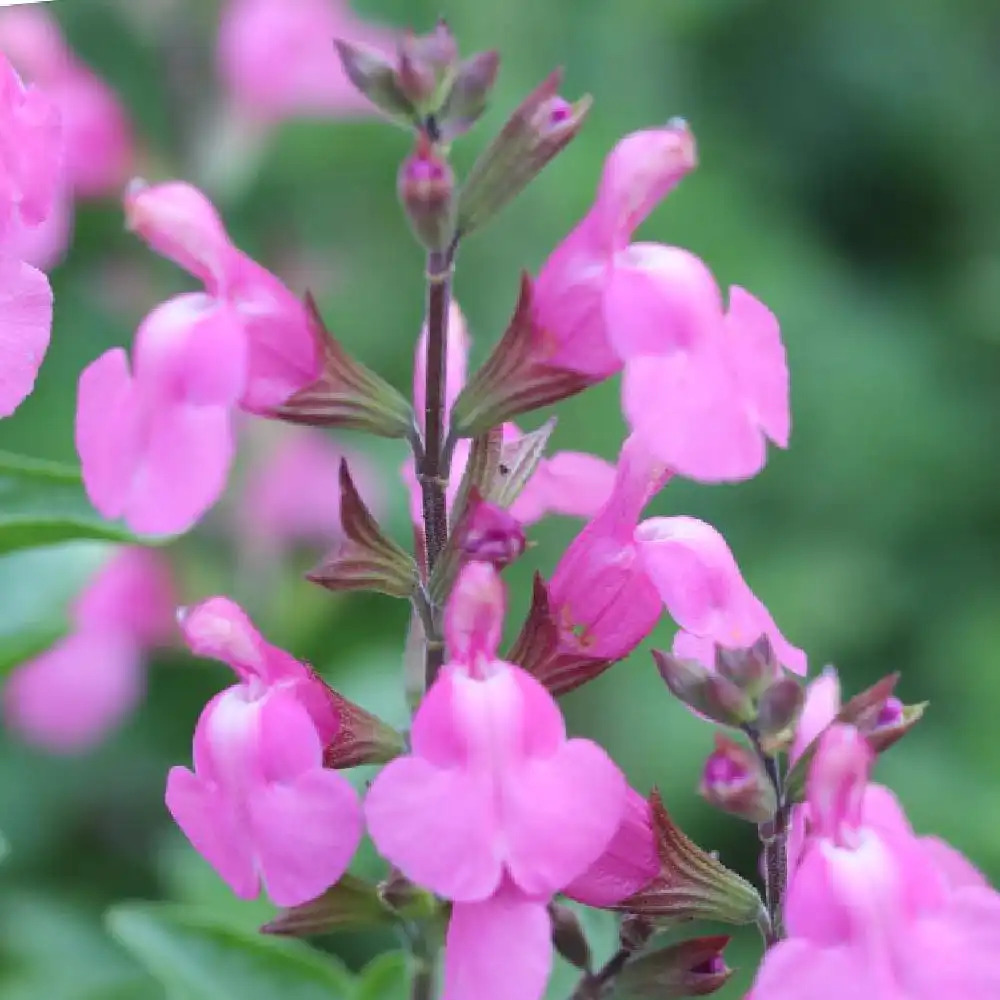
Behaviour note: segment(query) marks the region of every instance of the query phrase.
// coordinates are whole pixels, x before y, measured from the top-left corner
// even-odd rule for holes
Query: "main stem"
[[[764,853],[764,879],[765,901],[770,923],[769,939],[766,944],[770,947],[782,937],[782,916],[784,897],[787,881],[787,839],[788,809],[784,799],[783,780],[780,767],[775,757],[765,751],[759,735],[753,727],[745,727],[775,792],[777,805],[773,819],[758,826],[758,830]]]
[[[445,436],[445,389],[447,374],[447,337],[453,261],[455,249],[454,245],[443,251],[430,251],[427,256],[427,303],[426,318],[428,335],[425,380],[424,445],[419,474],[422,496],[426,566],[428,578],[434,569],[447,541],[448,527],[445,493],[448,479],[448,463],[444,448]],[[426,689],[432,685],[443,662],[444,648],[438,625],[439,609],[433,608],[434,626],[433,634],[426,635],[425,672]]]

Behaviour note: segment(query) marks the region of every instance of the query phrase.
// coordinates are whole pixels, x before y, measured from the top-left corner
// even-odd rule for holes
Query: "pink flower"
[[[64,128],[66,145],[66,182],[74,195],[87,198],[116,193],[127,179],[133,160],[133,140],[127,115],[113,90],[76,56],[66,43],[56,19],[47,11],[38,7],[19,7],[0,14],[0,45],[25,77],[40,88],[58,107]]]
[[[551,514],[585,517],[592,516],[606,500],[614,480],[614,469],[608,462],[595,456],[578,452],[561,452],[541,460],[534,474],[511,507],[511,514],[524,525],[532,524]],[[450,410],[465,384],[470,340],[465,320],[457,304],[452,301],[448,330],[445,399],[446,413]],[[413,388],[415,412],[422,428],[424,418],[427,339],[426,326],[422,331],[415,355]],[[458,492],[471,450],[469,439],[459,439],[454,450],[447,496],[449,508]],[[407,458],[402,469],[402,477],[410,492],[411,514],[414,523],[419,524],[422,518],[422,498],[412,458]],[[503,424],[504,443],[514,443],[522,434],[514,423]]]
[[[152,187],[134,186],[126,197],[128,223],[156,250],[203,280],[205,292],[181,294],[156,307],[139,326],[133,347],[131,373],[124,350],[113,348],[87,367],[80,377],[76,435],[87,491],[96,508],[107,518],[123,517],[135,531],[167,534],[187,530],[218,498],[226,482],[233,451],[232,411],[237,407],[252,413],[266,413],[316,378],[319,364],[305,306],[275,277],[232,245],[216,212],[201,192],[186,184],[170,183]]]
[[[42,225],[54,210],[62,153],[58,113],[49,100],[34,87],[25,87],[4,56],[0,54],[0,162],[4,167],[0,180],[0,417],[9,416],[33,390],[35,379],[48,346],[52,320],[52,293],[46,276],[22,260],[23,233]]]
[[[273,440],[260,445],[252,467],[236,501],[236,526],[244,545],[252,546],[269,555],[297,545],[320,545],[328,547],[342,536],[337,498],[340,490],[340,462],[346,457],[361,491],[370,505],[377,508],[381,484],[364,455],[346,452],[328,435],[314,429],[266,424],[254,424],[255,439],[262,437],[255,430],[268,431]]]
[[[568,739],[557,705],[540,684],[517,667],[496,658],[503,616],[503,591],[495,570],[486,563],[473,563],[464,568],[447,610],[445,628],[451,658],[422,702],[412,725],[412,753],[390,763],[374,781],[365,805],[369,831],[379,851],[413,881],[453,902],[446,946],[444,997],[448,1000],[536,1000],[543,994],[551,964],[550,924],[546,913],[547,901],[590,867],[608,847],[622,817],[627,787],[620,772],[601,749],[587,740]]]
[[[3,693],[6,723],[26,741],[57,753],[81,752],[100,742],[136,706],[144,691],[143,664],[147,651],[168,641],[174,626],[174,594],[167,564],[159,553],[139,548],[123,548],[90,581],[71,609],[72,629],[69,635],[38,657],[20,666],[11,676]]]
[[[390,31],[363,22],[353,14],[345,0],[231,0],[223,11],[217,53],[220,75],[232,102],[247,116],[270,123],[298,115],[340,116],[373,113],[373,107],[353,86],[344,73],[332,43],[337,38],[391,52],[396,43]]]
[[[873,799],[867,781],[873,755],[864,737],[851,727],[836,724],[825,732],[809,773],[807,789],[811,826],[804,850],[790,877],[784,915],[787,937],[767,952],[754,986],[754,1000],[834,1000],[848,994],[888,1000],[984,1000],[1000,995],[1000,894],[969,876],[967,864],[957,879],[913,833],[896,801],[884,790]]]
[[[694,518],[679,516],[638,520],[648,500],[670,479],[668,470],[649,456],[635,435],[623,445],[614,490],[604,507],[571,543],[554,571],[549,587],[550,606],[563,627],[563,646],[610,660],[621,659],[649,634],[665,607],[681,629],[674,639],[674,654],[714,665],[714,645],[735,648],[747,646],[763,634],[769,635],[780,662],[795,673],[805,673],[805,655],[786,641],[763,604],[746,584],[724,539],[714,528]]]
[[[622,139],[607,159],[594,206],[544,264],[534,289],[535,322],[554,345],[550,363],[599,379],[623,369],[623,409],[635,433],[647,449],[675,473],[706,482],[745,479],[757,473],[765,463],[767,438],[785,448],[789,432],[787,369],[777,321],[762,304],[742,288],[731,288],[727,311],[713,277],[701,260],[681,249],[648,243],[629,244],[634,229],[695,164],[694,140],[685,123],[673,123],[664,128],[636,132]]]
[[[630,787],[627,794],[625,810],[618,829],[604,853],[584,872],[563,890],[563,894],[588,906],[601,907],[613,906],[646,887],[661,870],[649,802]]]
[[[262,881],[270,897],[278,906],[294,906],[316,897],[341,877],[351,860],[362,833],[361,809],[355,791],[342,775],[323,768],[323,747],[336,735],[337,723],[330,691],[306,665],[265,642],[242,611],[230,600],[217,596],[187,611],[180,623],[191,651],[225,661],[236,673],[240,681],[211,700],[199,717],[194,738],[194,772],[182,767],[172,767],[167,779],[166,804],[177,824],[238,897],[256,898]]]

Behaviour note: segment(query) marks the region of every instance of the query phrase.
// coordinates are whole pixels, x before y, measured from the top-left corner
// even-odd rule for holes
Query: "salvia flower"
[[[323,766],[325,747],[336,739],[339,726],[337,706],[332,693],[309,667],[264,641],[243,612],[227,598],[209,599],[181,615],[181,628],[192,652],[227,662],[240,680],[213,698],[199,717],[194,738],[194,771],[178,766],[169,771],[165,804],[184,833],[239,898],[256,898],[262,881],[271,900],[279,906],[294,906],[317,897],[344,874],[362,834],[361,810],[355,790],[343,776]]]
[[[62,150],[59,114],[52,102],[35,87],[26,87],[4,56],[0,53],[0,163],[4,164],[0,181],[0,417],[9,416],[30,393],[49,342],[52,320],[52,294],[46,275],[23,260],[21,233],[44,224],[54,209],[61,166]]]
[[[744,647],[766,633],[783,665],[796,673],[805,673],[805,655],[783,638],[766,608],[746,584],[724,539],[714,528],[695,518],[682,516],[639,519],[648,500],[669,478],[669,471],[651,456],[634,435],[623,445],[614,489],[606,504],[571,543],[556,568],[549,585],[549,597],[556,620],[562,624],[562,644],[611,660],[623,658],[650,633],[665,608],[680,628],[674,640],[674,653],[714,665],[715,646]]]
[[[461,573],[447,609],[445,628],[450,659],[422,702],[412,725],[412,753],[389,764],[374,781],[364,805],[369,831],[379,851],[407,877],[453,903],[446,944],[444,996],[450,1000],[536,1000],[543,994],[551,964],[551,930],[547,903],[598,859],[611,842],[625,807],[626,781],[601,748],[586,740],[566,738],[564,721],[553,699],[538,682],[517,667],[497,658],[504,603],[502,585],[489,563],[469,563]]]
[[[181,182],[150,186],[137,182],[126,195],[127,223],[155,249],[203,281],[204,292],[179,294],[154,309],[141,323],[133,345],[131,366],[123,348],[109,350],[84,370],[79,383],[76,436],[87,491],[96,508],[108,518],[123,517],[135,531],[165,535],[186,530],[217,500],[225,484],[233,452],[232,413],[237,408],[253,413],[267,413],[317,377],[319,361],[305,306],[278,279],[232,245],[214,208],[200,191]]]
[[[760,302],[740,287],[730,289],[728,309],[706,264],[685,250],[652,243],[629,243],[634,229],[696,163],[695,142],[685,122],[670,122],[666,127],[633,133],[620,141],[607,159],[593,208],[546,261],[534,286],[534,320],[554,346],[549,363],[599,379],[623,369],[623,409],[635,433],[658,459],[681,476],[708,482],[745,479],[758,473],[766,460],[766,438],[784,448],[789,432],[787,367],[776,319]]]
[[[1000,895],[983,883],[966,863],[956,866],[951,856],[941,865],[942,851],[917,839],[891,793],[867,784],[873,753],[864,736],[852,727],[836,724],[825,731],[809,771],[807,787],[810,820],[808,835],[790,876],[784,915],[787,937],[767,952],[753,988],[754,1000],[834,1000],[847,994],[896,1000],[984,1000],[1000,995]]]
[[[10,729],[27,742],[55,753],[77,753],[96,745],[135,708],[143,694],[145,684],[144,661],[149,650],[165,644],[173,633],[175,601],[170,573],[164,557],[155,551],[130,546],[113,555],[88,583],[71,608],[71,632],[48,650],[17,668],[6,683],[3,696],[5,720]]]

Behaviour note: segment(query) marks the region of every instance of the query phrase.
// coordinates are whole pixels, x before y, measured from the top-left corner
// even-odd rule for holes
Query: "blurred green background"
[[[592,92],[596,103],[583,134],[514,206],[461,250],[456,288],[482,358],[513,306],[519,269],[537,267],[590,203],[603,158],[622,133],[682,114],[699,139],[701,166],[641,229],[640,238],[679,244],[704,256],[723,284],[740,283],[764,299],[780,317],[792,372],[793,440],[753,482],[719,488],[674,482],[651,506],[652,513],[692,513],[717,525],[786,635],[809,652],[813,670],[835,662],[850,692],[901,669],[904,701],[931,700],[926,721],[879,765],[879,776],[899,793],[918,829],[946,836],[1000,881],[1000,758],[996,746],[1000,688],[1000,520],[997,437],[1000,420],[1000,138],[999,7],[977,0],[759,0],[504,0],[358,0],[358,13],[400,26],[429,27],[439,11],[447,15],[465,50],[499,47],[504,64],[493,108],[455,154],[465,167],[517,100],[557,63],[566,66],[566,96]],[[171,827],[162,803],[164,774],[171,763],[188,763],[193,725],[207,698],[230,680],[223,668],[176,654],[154,665],[146,705],[100,749],[80,758],[52,758],[5,739],[0,747],[0,824],[13,850],[0,875],[0,999],[74,1000],[159,995],[104,935],[98,916],[109,902],[129,897],[199,900],[252,927],[269,908],[236,903]],[[395,171],[408,146],[405,135],[376,121],[293,121],[276,130],[242,190],[214,190],[236,241],[298,289],[311,285],[333,330],[364,360],[406,389],[422,310],[422,262],[395,205]],[[53,6],[76,50],[122,95],[149,155],[150,180],[197,176],[193,153],[217,96],[211,53],[219,7],[209,0],[58,0]],[[191,282],[124,233],[117,203],[81,206],[74,246],[53,275],[57,306],[53,345],[34,395],[0,430],[0,448],[71,460],[75,380],[81,368],[109,345],[125,344],[148,308]],[[657,784],[689,833],[749,874],[756,864],[753,830],[715,815],[693,795],[712,732],[669,699],[644,648],[564,703],[574,731],[601,739],[641,791]],[[397,683],[406,608],[390,600],[316,593],[288,567],[279,567],[252,610],[269,637],[316,663],[337,686],[391,716],[403,713]],[[185,602],[216,592],[247,593],[216,517],[176,547]],[[562,406],[554,444],[615,457],[624,431],[614,382]],[[538,546],[510,572],[512,629],[526,606],[531,571],[549,572],[578,525],[553,519],[531,533]],[[394,479],[402,448],[371,447],[384,472],[391,525],[406,539],[405,500]],[[758,945],[746,930],[734,954],[744,977],[722,996],[738,997]],[[352,936],[330,942],[354,965],[382,943]],[[53,581],[37,575],[15,583],[44,593]],[[145,6],[170,30],[141,28]],[[646,646],[670,644],[666,621]],[[363,853],[358,870],[378,870]]]

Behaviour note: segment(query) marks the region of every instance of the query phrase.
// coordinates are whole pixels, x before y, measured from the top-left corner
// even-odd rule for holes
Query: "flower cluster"
[[[1000,995],[1000,897],[970,863],[943,842],[915,834],[892,793],[869,780],[877,756],[905,735],[924,711],[895,697],[895,675],[844,702],[831,669],[803,688],[807,655],[785,637],[717,529],[691,515],[644,516],[647,506],[676,479],[708,484],[748,480],[790,439],[788,370],[777,318],[740,286],[722,290],[705,262],[683,248],[633,240],[636,229],[698,163],[693,130],[680,119],[625,135],[607,155],[591,207],[534,275],[523,275],[510,323],[471,373],[468,324],[451,291],[457,252],[574,139],[590,107],[562,99],[555,73],[524,99],[460,183],[449,160],[451,145],[480,119],[497,77],[496,52],[461,57],[446,23],[422,37],[363,25],[334,0],[232,0],[224,12],[218,52],[232,114],[258,128],[293,114],[378,112],[413,138],[398,175],[399,201],[426,256],[427,312],[416,346],[411,400],[351,355],[326,326],[316,305],[236,246],[209,195],[185,180],[132,181],[123,193],[126,227],[200,286],[156,305],[139,324],[130,351],[115,346],[89,364],[79,378],[75,433],[85,491],[99,513],[142,535],[177,536],[196,526],[223,497],[240,443],[259,439],[232,528],[251,575],[303,539],[332,545],[307,579],[331,591],[373,591],[408,602],[411,622],[401,681],[413,713],[402,731],[335,691],[311,665],[266,641],[237,602],[219,595],[181,609],[175,620],[191,653],[227,664],[237,681],[211,698],[195,724],[191,767],[173,766],[166,780],[166,807],[185,836],[239,898],[267,895],[281,910],[265,931],[308,934],[372,919],[398,924],[414,947],[414,998],[426,999],[439,972],[444,1000],[541,1000],[557,952],[582,973],[572,1000],[612,995],[663,998],[711,994],[729,979],[723,935],[662,944],[659,931],[695,919],[758,927],[765,944],[753,1000],[832,1000],[855,992],[875,1000],[986,1000]],[[71,53],[47,16],[27,11],[0,20],[0,43],[35,82],[29,87],[0,56],[0,416],[28,395],[49,338],[52,296],[45,276],[26,262],[24,235],[79,198],[105,194],[132,171],[133,145],[127,119],[110,90]],[[172,639],[177,595],[164,557],[134,545],[104,564],[72,607],[70,634],[16,670],[3,694],[7,723],[28,740],[65,752],[90,747],[137,702],[145,654]],[[627,659],[667,616],[675,628],[670,648],[652,653],[667,690],[700,720],[719,726],[698,789],[710,806],[753,824],[760,840],[763,893],[683,834],[656,790],[644,797],[596,742],[569,736],[558,699]],[[617,375],[627,432],[615,464],[586,452],[546,452],[554,420],[528,431],[514,421]],[[548,575],[537,571],[529,609],[509,647],[502,642],[508,610],[504,568],[527,554],[530,528],[551,514],[585,522]],[[348,429],[408,443],[398,488],[408,498],[415,545],[406,549],[379,520],[382,492],[362,452],[330,443],[325,431]],[[596,968],[585,933],[564,900],[621,914],[619,950]],[[348,871],[366,833],[387,865],[383,880],[370,885]],[[341,772],[365,765],[364,785]]]

